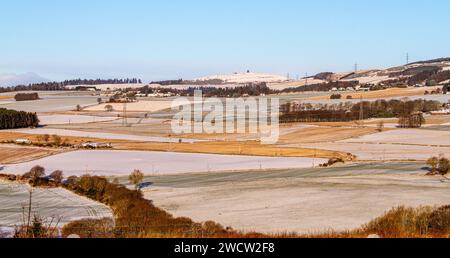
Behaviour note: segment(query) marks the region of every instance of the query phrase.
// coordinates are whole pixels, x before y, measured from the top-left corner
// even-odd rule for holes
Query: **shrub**
[[[74,234],[79,236],[82,238],[110,238],[114,237],[113,231],[114,229],[114,221],[110,219],[101,219],[97,220],[91,219],[85,219],[83,220],[75,221],[68,224],[63,227],[62,232],[62,236],[65,238],[69,236]]]
[[[440,160],[436,157],[433,157],[427,160],[427,166],[428,164],[431,168],[431,174],[432,174],[436,173],[439,161]]]
[[[63,178],[63,172],[61,170],[58,170],[54,171],[54,172],[50,174],[50,177],[56,182],[54,183],[60,184],[62,182]]]
[[[330,99],[333,99],[331,100],[336,99],[341,99],[342,97],[342,95],[340,94],[334,94],[330,96]]]
[[[138,185],[142,182],[144,178],[144,174],[139,170],[135,170],[130,174],[129,179],[130,184],[136,185],[135,186],[137,190]]]
[[[429,218],[429,230],[434,233],[437,234],[446,234],[450,232],[450,206],[443,206],[431,213],[430,217]]]
[[[445,175],[448,174],[450,167],[450,161],[447,159],[443,157],[441,158],[440,158],[437,166],[437,170],[441,175]]]
[[[105,109],[107,112],[111,112],[115,110],[114,109],[112,105],[107,105],[106,104]]]
[[[384,237],[392,237],[396,238],[401,237],[415,237],[425,235],[429,233],[429,223],[428,225],[429,218],[433,211],[433,209],[429,207],[423,207],[415,209],[413,208],[398,207],[393,209],[380,218],[374,220],[363,227],[363,231],[370,234],[374,233]]]
[[[31,180],[35,181],[40,178],[44,176],[45,176],[45,168],[44,168],[40,166],[34,166],[29,172],[25,173],[22,177],[27,179],[31,179]]]

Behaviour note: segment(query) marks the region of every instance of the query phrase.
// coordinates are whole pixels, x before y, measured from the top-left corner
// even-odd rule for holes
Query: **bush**
[[[135,170],[130,174],[129,179],[130,184],[136,185],[135,186],[137,190],[139,184],[142,183],[142,182],[144,178],[144,174],[139,170]]]
[[[342,97],[342,95],[340,94],[334,94],[330,96],[330,99],[333,99],[331,100],[336,99],[341,99]]]
[[[444,206],[440,208],[431,213],[430,217],[429,218],[429,230],[434,233],[437,234],[446,234],[450,232],[450,206]]]
[[[416,237],[428,234],[429,232],[429,218],[434,210],[429,207],[423,207],[415,209],[413,208],[398,207],[388,212],[383,216],[371,222],[363,227],[363,231],[369,234],[377,234],[383,237],[391,237],[395,238],[402,237]]]
[[[91,219],[85,219],[83,220],[75,221],[68,224],[63,227],[62,231],[62,235],[65,239],[69,236],[74,234],[79,236],[82,238],[110,238],[114,237],[113,231],[114,229],[114,221],[110,219],[101,219],[97,220]]]
[[[450,161],[448,159],[441,157],[443,158],[440,158],[438,163],[437,170],[441,175],[447,175],[450,169]]]

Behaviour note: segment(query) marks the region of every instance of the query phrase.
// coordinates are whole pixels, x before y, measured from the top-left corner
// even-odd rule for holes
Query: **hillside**
[[[204,77],[196,79],[197,81],[201,81],[220,80],[226,83],[235,83],[239,84],[250,83],[259,83],[264,82],[268,83],[287,82],[288,80],[286,76],[273,75],[269,74],[255,73],[247,72],[249,73],[237,73],[229,75],[216,75]]]
[[[356,72],[333,73],[331,72],[322,72],[310,77],[304,78],[298,81],[292,81],[273,84],[269,87],[279,89],[301,87],[309,85],[325,84],[329,82],[357,82],[363,85],[379,85],[385,87],[408,86],[434,86],[449,83],[450,79],[450,58],[441,58],[437,59],[416,62],[405,65],[384,69],[360,70]]]

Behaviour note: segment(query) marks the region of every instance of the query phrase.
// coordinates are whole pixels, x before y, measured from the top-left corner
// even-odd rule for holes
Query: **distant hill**
[[[204,81],[219,80],[225,83],[237,84],[254,83],[264,83],[262,82],[271,83],[276,83],[289,81],[286,76],[274,75],[270,74],[254,73],[248,72],[246,73],[238,73],[227,75],[217,75],[199,78],[195,80],[200,81]]]
[[[34,73],[27,73],[23,74],[0,74],[0,87],[7,87],[21,85],[27,85],[36,83],[49,82],[49,80]]]

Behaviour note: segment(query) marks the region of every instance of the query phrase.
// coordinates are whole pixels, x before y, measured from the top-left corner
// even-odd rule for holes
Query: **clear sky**
[[[228,73],[247,70],[285,75],[288,71],[292,76],[323,71],[349,71],[357,61],[361,69],[387,67],[405,63],[407,51],[413,60],[450,56],[450,21],[448,17],[450,1],[445,0],[288,0],[72,0],[1,0],[0,5],[0,73],[17,73],[34,72],[53,80],[80,78],[138,77],[147,80],[189,78],[220,73]]]

